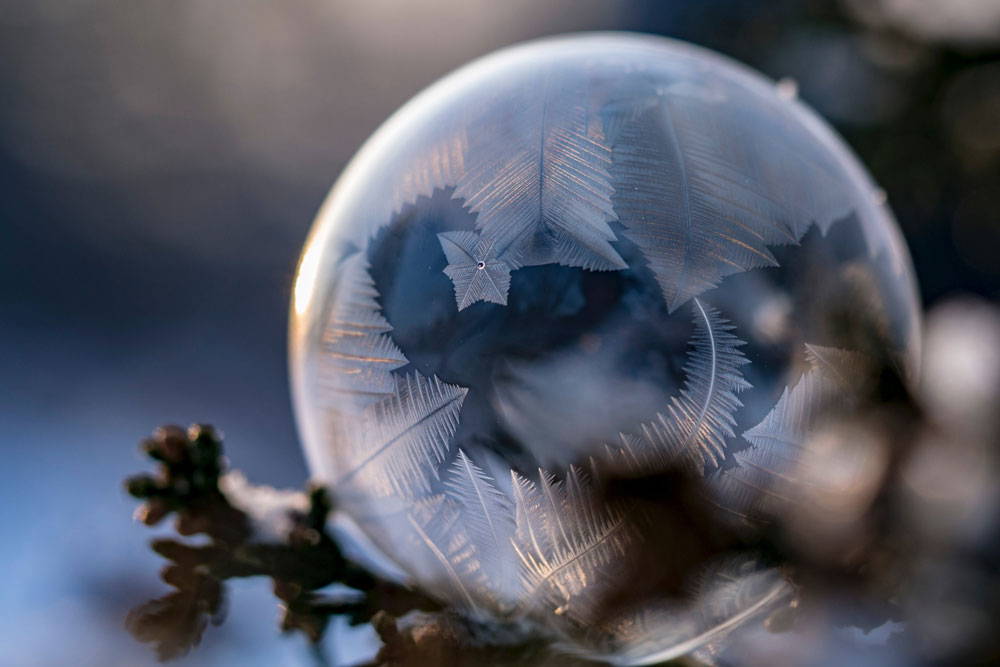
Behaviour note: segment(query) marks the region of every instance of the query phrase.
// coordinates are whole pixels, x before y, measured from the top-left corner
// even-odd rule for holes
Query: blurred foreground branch
[[[235,496],[255,493],[236,472],[223,476],[221,438],[211,426],[194,425],[187,432],[175,426],[161,427],[142,444],[145,452],[160,464],[159,474],[134,476],[125,482],[129,494],[144,501],[135,515],[147,525],[155,525],[173,512],[176,516],[176,531],[184,537],[203,533],[210,541],[196,546],[172,539],[155,539],[151,548],[169,561],[160,575],[175,591],[135,608],[128,616],[126,626],[137,639],[154,644],[161,661],[179,657],[198,644],[208,623],[220,624],[225,616],[225,580],[235,577],[264,576],[272,578],[274,592],[283,605],[282,630],[303,632],[314,644],[321,640],[332,616],[345,616],[351,624],[367,622],[378,612],[387,633],[389,618],[414,610],[437,610],[440,605],[420,593],[378,577],[346,559],[325,528],[331,505],[325,490],[312,486],[306,495],[257,490],[257,505],[264,506],[260,494],[270,495],[270,526],[243,510]],[[338,582],[358,593],[327,597],[317,590]]]

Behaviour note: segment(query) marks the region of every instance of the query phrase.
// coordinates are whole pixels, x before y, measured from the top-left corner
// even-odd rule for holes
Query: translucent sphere
[[[326,484],[357,531],[355,547],[373,558],[386,558],[422,589],[471,614],[521,620],[582,653],[624,663],[660,660],[693,650],[754,616],[786,591],[780,575],[750,561],[710,560],[689,595],[606,613],[604,604],[623,583],[622,564],[646,546],[629,505],[603,503],[597,491],[602,470],[641,472],[678,464],[696,472],[737,515],[751,510],[734,487],[780,485],[788,448],[806,436],[809,400],[838,391],[836,364],[876,340],[881,352],[912,375],[919,346],[915,285],[907,252],[882,195],[844,145],[818,117],[795,99],[794,86],[778,84],[716,54],[665,39],[597,33],[545,40],[503,50],[458,70],[414,98],[379,129],[344,172],[317,218],[298,270],[291,319],[291,365],[297,416],[310,468]],[[683,532],[658,537],[683,544]],[[657,532],[656,512],[642,519]]]

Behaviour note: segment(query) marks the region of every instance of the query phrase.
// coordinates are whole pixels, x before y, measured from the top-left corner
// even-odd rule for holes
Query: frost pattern
[[[424,508],[411,513],[408,520],[418,542],[431,551],[436,562],[452,552],[459,560],[441,564],[440,574],[460,603],[504,612],[517,600],[524,614],[555,613],[569,622],[583,624],[592,621],[606,587],[616,580],[612,568],[621,562],[637,539],[635,516],[629,517],[623,507],[600,504],[587,475],[579,468],[571,465],[562,483],[542,468],[536,483],[511,470],[511,499],[499,490],[495,480],[460,450],[443,477],[445,498],[420,503],[432,503],[435,511]],[[695,299],[695,327],[685,386],[654,423],[643,425],[638,436],[623,435],[619,448],[608,448],[610,461],[633,465],[637,471],[682,460],[703,466],[721,458],[725,439],[733,435],[734,413],[740,405],[735,393],[748,386],[738,369],[747,362],[738,348],[744,343],[729,332],[733,328],[719,314]],[[441,449],[422,457],[425,466],[441,460]],[[396,492],[415,497],[428,489],[396,488]],[[521,564],[517,576],[507,568],[510,561]],[[447,442],[451,432],[435,438],[435,442]],[[428,474],[410,476],[414,481],[428,480]]]
[[[511,267],[505,261],[497,259],[493,251],[495,244],[493,240],[482,238],[475,232],[465,231],[438,233],[439,241],[449,263],[444,270],[453,283],[458,310],[462,310],[477,301],[485,301],[506,305],[511,279],[510,275]]]
[[[342,430],[346,448],[347,470],[333,485],[357,484],[370,491],[383,495],[395,494],[408,499],[430,494],[437,467],[445,458],[451,438],[457,428],[459,412],[467,392],[464,388],[442,382],[435,376],[428,378],[416,372],[396,378],[396,392],[381,402],[371,405],[358,420],[345,420]]]
[[[406,204],[413,202],[420,196],[430,197],[435,190],[453,186],[464,171],[465,156],[467,149],[467,140],[463,124],[457,119],[453,119],[451,123],[445,124],[424,149],[402,170],[391,200],[392,213],[398,212]]]
[[[463,172],[468,145],[463,113],[453,113],[447,121],[438,123],[424,140],[416,144],[405,143],[391,147],[392,157],[388,161],[394,168],[367,174],[368,180],[364,186],[367,195],[363,200],[362,208],[367,218],[386,224],[407,205],[416,202],[419,197],[431,197],[435,190],[442,190],[455,185]]]
[[[720,474],[716,487],[722,507],[746,519],[759,518],[771,501],[788,502],[804,479],[800,476],[803,453],[809,435],[824,415],[849,409],[851,403],[852,381],[863,358],[859,354],[839,349],[806,344],[806,357],[810,367],[794,387],[785,389],[774,407],[761,422],[742,434],[752,446],[734,455],[739,465]]]
[[[603,111],[606,131],[613,147],[614,206],[621,223],[627,228],[625,235],[640,247],[656,277],[670,310],[715,286],[726,276],[757,267],[777,265],[768,245],[797,243],[814,221],[824,229],[851,210],[849,205],[837,197],[849,191],[815,140],[775,104],[765,106],[734,87],[715,92],[688,82],[661,87],[638,75],[614,95]]]
[[[598,116],[591,111],[593,91],[584,77],[541,72],[533,84],[499,92],[478,117],[456,113],[451,124],[468,130],[442,130],[421,148],[400,153],[402,168],[385,177],[392,195],[370,205],[376,219],[387,220],[405,204],[449,186],[476,217],[476,230],[438,233],[459,311],[481,300],[506,306],[512,269],[554,263],[591,270],[629,269],[613,245],[617,240],[609,222],[620,222],[655,276],[670,312],[693,300],[695,329],[683,388],[655,418],[606,448],[606,460],[639,472],[684,461],[698,467],[717,466],[734,431],[740,392],[750,387],[740,369],[747,361],[731,324],[697,298],[730,274],[777,264],[768,246],[798,243],[812,223],[822,230],[851,211],[850,189],[820,143],[788,113],[735,86],[712,87],[689,81],[659,87],[640,74],[629,75]],[[440,595],[469,609],[507,612],[512,600],[520,600],[523,612],[587,624],[603,588],[638,536],[623,508],[598,504],[586,474],[571,465],[563,481],[541,469],[536,483],[511,470],[512,499],[461,449],[442,475],[466,389],[415,373],[400,378],[392,373],[409,362],[392,340],[362,253],[346,258],[324,336],[322,382],[361,415],[341,422],[349,466],[336,485],[351,485],[398,502],[394,530],[427,557],[412,560],[424,581],[438,582]],[[810,369],[759,424],[743,434],[752,446],[736,456],[740,466],[715,476],[729,507],[758,513],[762,494],[781,495],[820,405],[834,394],[851,353],[809,346]],[[758,583],[721,568],[707,594],[718,596],[705,609],[723,619],[693,639],[677,617],[677,642],[661,658],[679,655],[724,632],[763,604]],[[641,635],[642,618],[630,618],[618,637]],[[861,224],[872,248],[872,225]],[[649,622],[660,633],[665,624]]]
[[[384,373],[395,385],[383,399],[369,403],[361,414],[340,421],[348,469],[334,485],[350,497],[351,489],[385,499],[394,516],[381,516],[396,545],[402,541],[425,555],[408,561],[419,580],[432,583],[441,596],[466,609],[506,614],[515,610],[551,623],[583,626],[593,622],[603,596],[616,580],[615,570],[638,540],[636,520],[624,506],[601,505],[585,472],[571,466],[562,482],[543,469],[536,483],[511,470],[512,498],[500,491],[495,480],[460,449],[444,473],[437,472],[447,457],[467,390],[415,372],[399,378],[381,367],[383,357],[357,352],[349,359],[361,372],[346,375],[354,381]],[[654,422],[641,426],[638,435],[623,435],[611,459],[632,461],[640,468],[684,459],[700,465],[718,461],[726,437],[732,436],[733,414],[741,405],[735,394],[748,386],[739,369],[747,361],[738,348],[744,344],[731,333],[732,326],[714,310],[695,298],[693,308],[695,327],[684,387]],[[334,308],[327,334],[343,357],[344,339],[366,351],[391,345],[389,326],[379,311],[377,295],[361,256],[353,255],[345,268],[344,285],[354,285],[356,293]],[[442,245],[454,254],[448,259],[456,266],[464,244],[474,250],[483,240],[473,232],[440,234]],[[400,352],[394,363],[407,363]]]
[[[521,606],[527,610],[541,609],[583,624],[591,620],[591,615],[598,607],[600,594],[607,591],[600,586],[601,579],[615,581],[615,574],[606,572],[602,577],[601,571],[619,565],[635,540],[633,519],[627,518],[623,509],[596,503],[590,482],[578,467],[571,466],[563,483],[557,482],[553,476],[539,469],[539,482],[536,484],[511,471],[517,507],[517,527],[515,547],[522,566],[523,594]]]
[[[487,588],[479,562],[479,558],[467,532],[462,525],[460,512],[455,503],[441,494],[417,502],[407,516],[412,546],[426,553],[428,557],[410,559],[422,570],[421,574],[424,581],[436,582],[436,586],[431,589],[439,596],[449,600],[460,607],[476,610],[480,609],[477,592]]]
[[[514,510],[510,499],[497,488],[494,480],[478,466],[460,449],[444,482],[447,495],[457,503],[462,524],[476,550],[477,558],[477,567],[500,595],[496,606],[508,606],[516,599],[518,583],[512,566],[516,561],[512,542],[515,526]]]
[[[496,255],[512,267],[556,263],[593,270],[618,270],[628,266],[610,244],[616,238],[608,223],[615,218],[611,201],[613,189],[610,180],[611,152],[603,137],[603,131],[588,109],[588,83],[582,75],[540,73],[534,85],[520,85],[514,90],[507,90],[484,106],[490,110],[470,122],[465,169],[455,192],[477,216],[477,228],[484,238],[496,244]]]
[[[356,413],[390,395],[397,389],[392,371],[407,364],[407,359],[387,334],[393,329],[383,316],[376,300],[378,293],[369,272],[369,266],[362,252],[356,252],[342,261],[338,282],[332,297],[332,306],[321,338],[324,352],[320,357],[319,382],[322,395],[339,408]]]
[[[725,455],[725,441],[734,435],[735,413],[742,405],[736,394],[752,386],[743,378],[740,368],[749,362],[740,350],[745,343],[731,333],[734,327],[711,308],[694,299],[695,331],[692,339],[693,351],[684,367],[686,381],[678,396],[673,397],[664,412],[658,413],[655,419],[642,425],[637,434],[621,434],[617,446],[608,448],[609,459],[634,471],[663,469],[680,461],[687,461],[700,469],[707,465],[716,465]]]

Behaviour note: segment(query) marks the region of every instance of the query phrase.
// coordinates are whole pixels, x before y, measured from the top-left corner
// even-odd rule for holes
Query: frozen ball
[[[793,85],[778,85],[723,57],[682,43],[632,35],[597,34],[550,39],[506,49],[462,68],[422,92],[385,123],[353,159],[320,211],[299,265],[291,317],[291,364],[297,417],[311,471],[330,487],[341,511],[357,528],[356,549],[394,564],[401,576],[472,616],[522,621],[579,652],[617,662],[645,663],[690,652],[747,622],[788,591],[779,573],[751,559],[707,555],[682,595],[609,606],[636,579],[626,574],[653,539],[682,547],[693,537],[655,503],[610,502],[600,488],[606,476],[682,469],[705,482],[716,504],[748,517],[755,501],[739,490],[785,484],[808,435],[816,401],[850,391],[847,372],[859,355],[880,355],[911,378],[918,350],[918,309],[910,260],[882,193],[831,129],[795,98]],[[863,463],[839,467],[844,485],[866,474]]]

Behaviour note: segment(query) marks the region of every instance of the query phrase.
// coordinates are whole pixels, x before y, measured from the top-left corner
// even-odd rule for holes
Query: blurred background
[[[135,504],[120,488],[123,477],[146,467],[135,443],[159,423],[209,421],[224,429],[229,457],[255,482],[297,488],[308,477],[292,420],[286,373],[286,316],[295,262],[310,223],[332,182],[362,142],[398,105],[447,72],[498,47],[545,35],[578,30],[637,30],[688,40],[735,57],[774,78],[795,78],[801,97],[838,128],[884,188],[911,247],[926,307],[961,293],[996,301],[1000,288],[1000,0],[332,0],[21,0],[3,0],[0,25],[0,365],[2,373],[0,513],[5,529],[0,558],[7,575],[0,601],[0,663],[7,665],[153,665],[151,653],[121,630],[127,609],[166,590],[155,577],[161,561],[145,547],[151,533],[130,519]],[[274,603],[265,581],[236,584],[227,624],[208,632],[203,645],[181,665],[307,665],[304,641],[278,638]],[[366,644],[363,637],[330,648],[337,659],[348,660]]]

